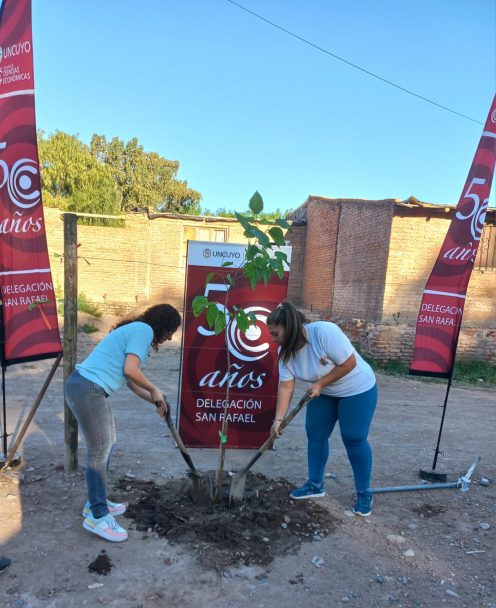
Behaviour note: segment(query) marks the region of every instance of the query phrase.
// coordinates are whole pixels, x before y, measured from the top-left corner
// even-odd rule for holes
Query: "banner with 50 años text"
[[[451,224],[424,292],[417,323],[413,357],[410,374],[417,375],[449,378],[452,369],[468,286],[478,249],[487,210],[495,165],[496,151],[496,97],[495,95],[478,147]]]
[[[247,245],[189,241],[188,248],[184,314],[184,326],[180,399],[179,431],[186,447],[218,447],[226,402],[228,351],[230,359],[230,372],[228,410],[227,414],[229,425],[226,448],[258,449],[268,439],[275,412],[279,380],[277,362],[277,346],[273,344],[266,323],[267,317],[287,296],[289,267],[282,280],[273,276],[265,287],[263,281],[253,290],[247,279],[238,279],[229,292],[228,308],[232,311],[234,306],[254,313],[257,319],[257,326],[251,325],[244,335],[233,321],[225,330],[216,336],[209,328],[204,314],[197,317],[193,316],[192,303],[195,296],[204,295],[211,301],[217,301],[219,310],[225,311],[226,286],[218,276],[205,286],[206,276],[211,272],[228,274],[244,262]],[[291,259],[291,247],[282,247],[278,249],[286,254],[289,264]],[[222,263],[233,262],[232,266],[222,268]]]
[[[35,116],[31,0],[1,0],[0,9],[0,282],[3,323],[1,357],[4,365],[53,357],[62,351],[59,334],[55,298],[47,248],[41,191]]]

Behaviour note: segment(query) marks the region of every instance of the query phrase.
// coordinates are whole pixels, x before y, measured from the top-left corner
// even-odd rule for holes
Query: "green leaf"
[[[225,267],[233,265],[233,262],[224,262],[222,265],[222,267]]]
[[[278,267],[277,266],[276,272],[279,278],[282,279],[283,279],[285,270],[283,264],[282,265],[282,261]]]
[[[207,308],[207,309],[206,313],[208,326],[211,327],[215,324],[220,312],[215,302],[209,302]]]
[[[253,235],[258,241],[260,245],[264,248],[271,248],[270,241],[270,239],[267,234],[255,227],[252,227],[250,231]]]
[[[245,276],[249,279],[252,289],[255,289],[258,280],[257,277],[257,269],[256,265],[252,262],[250,262],[246,264],[244,268],[244,272]]]
[[[204,296],[196,296],[193,300],[192,305],[194,317],[198,317],[208,305],[209,304],[208,299]]]
[[[222,444],[223,443],[226,443],[227,439],[227,436],[223,435],[221,431],[219,431],[219,435],[221,439]]]
[[[263,274],[264,284],[267,285],[270,279],[273,274],[273,272],[270,266],[265,266],[263,269]]]
[[[282,232],[281,228],[277,227],[272,227],[268,231],[272,238],[275,244],[279,247],[281,247],[285,245],[285,241],[283,232]]]
[[[255,256],[259,254],[261,250],[256,245],[252,244],[251,243],[248,247],[246,254],[246,260],[250,261],[254,259]]]
[[[249,207],[251,211],[254,215],[259,215],[263,210],[264,205],[263,204],[263,200],[260,194],[256,191],[250,200],[249,205]]]
[[[287,230],[291,233],[292,233],[292,227],[285,219],[279,218],[275,220],[275,224]]]
[[[232,275],[228,274],[227,277],[228,280],[233,287],[235,285],[235,281],[234,280],[231,276]]]
[[[256,316],[253,312],[254,311],[250,311],[248,314],[248,317],[253,325],[256,326],[257,326],[257,322],[258,320]]]
[[[215,273],[213,272],[211,272],[207,277],[206,279],[205,286],[210,282],[213,277]]]
[[[36,302],[32,302],[34,303],[31,303],[28,309],[30,310],[28,311],[32,311],[36,306]]]
[[[248,319],[244,311],[240,310],[236,315],[235,320],[237,325],[239,329],[242,333],[246,333],[247,329],[248,329],[250,324]]]
[[[236,218],[240,223],[245,230],[245,231],[250,232],[252,228],[252,226],[248,220],[249,219],[245,216],[236,212],[235,211]]]
[[[275,223],[267,219],[264,218],[259,220],[259,224],[264,225],[272,225]]]
[[[215,335],[217,335],[223,331],[226,327],[226,321],[225,314],[218,310],[218,314],[216,319],[215,322]]]
[[[61,254],[55,253],[52,255],[56,258],[60,258],[63,257]]]

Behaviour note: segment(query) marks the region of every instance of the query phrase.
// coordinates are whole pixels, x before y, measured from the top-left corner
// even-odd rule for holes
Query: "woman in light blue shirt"
[[[171,339],[181,324],[181,318],[177,310],[168,304],[159,304],[149,308],[138,317],[120,322],[111,331],[97,346],[85,361],[76,366],[76,370],[68,377],[66,384],[66,400],[77,420],[87,445],[87,456],[86,477],[88,492],[88,500],[83,510],[84,522],[83,526],[88,530],[110,541],[119,542],[128,539],[127,531],[118,525],[113,517],[125,513],[125,505],[113,503],[107,500],[106,478],[112,450],[116,441],[114,418],[107,397],[125,384],[138,396],[155,405],[160,416],[166,413],[165,394],[145,377],[141,369],[146,361],[151,346],[156,352],[160,344]]]

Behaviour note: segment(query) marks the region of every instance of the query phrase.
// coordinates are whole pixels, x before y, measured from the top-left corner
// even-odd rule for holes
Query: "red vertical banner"
[[[3,341],[2,358],[5,365],[21,362],[54,357],[62,351],[59,334],[55,297],[48,255],[42,203],[35,114],[31,0],[3,0],[0,5],[0,282],[3,319]]]
[[[282,280],[273,276],[265,287],[262,281],[253,291],[247,279],[240,279],[229,291],[228,309],[232,311],[234,306],[254,313],[257,318],[257,327],[251,325],[244,335],[234,322],[229,323],[227,329],[216,336],[206,323],[205,313],[195,318],[191,309],[194,297],[205,295],[209,300],[218,302],[218,308],[225,313],[226,286],[218,274],[205,286],[206,278],[210,272],[229,274],[244,262],[247,245],[189,241],[185,294],[185,315],[181,375],[179,431],[186,447],[218,447],[226,402],[228,352],[230,367],[228,414],[229,427],[226,444],[228,448],[258,449],[267,439],[275,412],[279,380],[277,364],[277,346],[273,344],[266,324],[267,316],[287,295],[289,271]],[[285,252],[290,263],[291,247],[281,247],[281,251]],[[233,262],[233,266],[222,268],[222,264],[227,261]]]
[[[459,330],[461,324],[467,290],[476,257],[488,205],[496,158],[496,96],[495,96],[470,170],[452,221],[432,272],[425,288],[417,323],[413,357],[410,374],[449,378],[452,369]]]

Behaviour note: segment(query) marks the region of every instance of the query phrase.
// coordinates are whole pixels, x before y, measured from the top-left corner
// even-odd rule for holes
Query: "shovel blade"
[[[247,475],[247,471],[238,473],[232,478],[230,491],[229,498],[229,503],[243,500],[246,481]]]
[[[197,471],[190,471],[189,476],[190,494],[194,503],[199,506],[210,507],[213,503],[213,489],[211,477],[208,473],[201,473]]]

